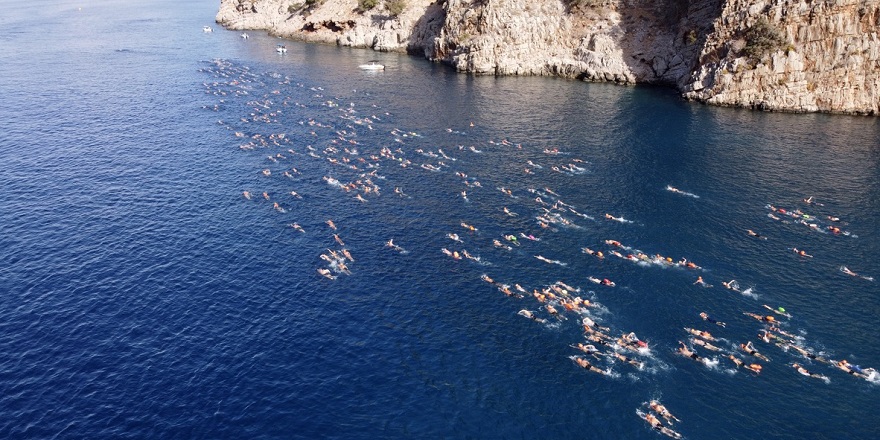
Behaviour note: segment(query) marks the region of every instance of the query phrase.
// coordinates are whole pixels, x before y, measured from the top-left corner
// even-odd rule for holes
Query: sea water
[[[0,40],[0,202],[0,312],[0,435],[11,438],[659,438],[636,414],[656,398],[681,420],[670,426],[688,438],[877,438],[876,408],[880,385],[757,339],[762,324],[742,313],[773,314],[761,305],[784,306],[791,318],[775,315],[799,345],[827,359],[880,368],[876,321],[880,308],[877,285],[880,220],[880,126],[874,118],[763,113],[682,102],[671,90],[546,79],[466,76],[416,57],[290,42],[284,56],[273,50],[280,40],[254,31],[247,40],[212,23],[217,2],[34,2],[3,12]],[[641,369],[607,358],[586,358],[609,375],[585,371],[570,360],[583,338],[581,316],[590,317],[613,337],[634,331],[650,350],[621,352],[645,364]],[[594,305],[582,313],[549,313],[533,294],[561,281]],[[689,341],[684,326],[712,332],[723,354],[696,347],[703,364],[675,353],[679,341]],[[694,262],[700,269],[625,258],[638,252]],[[764,365],[758,375],[734,367],[728,354]],[[754,359],[737,348],[750,339],[771,362]],[[373,58],[388,66],[384,72],[363,72],[356,67]],[[828,382],[799,375],[791,363],[828,377]],[[728,324],[724,329],[699,319],[700,311]],[[589,278],[612,280],[616,287],[594,284]],[[603,260],[583,252],[584,247],[606,254]],[[735,278],[739,292],[721,285]],[[529,309],[540,322],[519,315]]]

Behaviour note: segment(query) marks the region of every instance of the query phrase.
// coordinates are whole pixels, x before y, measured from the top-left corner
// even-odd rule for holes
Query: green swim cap
[[[785,313],[785,309],[782,307],[778,307],[778,311],[782,313]]]

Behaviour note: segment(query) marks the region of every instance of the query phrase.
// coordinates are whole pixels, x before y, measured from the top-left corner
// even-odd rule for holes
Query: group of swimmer
[[[363,116],[356,104],[340,105],[340,99],[326,100],[320,88],[311,88],[319,102],[302,103],[274,92],[247,102],[251,113],[239,122],[247,128],[235,129],[230,123],[220,123],[246,141],[240,148],[246,150],[282,149],[268,156],[269,166],[257,173],[257,178],[303,180],[299,169],[291,165],[310,160],[327,170],[322,181],[339,195],[348,196],[360,203],[381,195],[379,184],[386,177],[378,173],[389,163],[408,173],[420,173],[430,179],[455,178],[462,180],[461,197],[476,204],[484,190],[479,180],[462,171],[466,155],[485,153],[474,146],[459,145],[457,149],[427,148],[413,150],[420,157],[406,155],[410,143],[422,137],[419,133],[395,128],[390,131],[392,146],[372,147],[361,143],[357,135],[364,130],[374,131],[390,114]],[[499,283],[487,274],[481,274],[480,279],[509,298],[536,300],[537,308],[520,308],[518,314],[542,326],[576,322],[583,330],[583,340],[570,345],[578,354],[571,357],[576,366],[588,372],[607,377],[615,377],[616,369],[643,371],[653,355],[647,344],[632,332],[616,331],[597,322],[595,293],[558,282],[544,287],[527,289],[519,283]],[[530,197],[512,187],[499,184],[498,189],[509,206],[497,205],[500,217],[512,223],[529,218],[526,205],[530,204],[535,213],[536,232],[504,226],[507,231],[493,237],[481,237],[494,225],[486,225],[483,232],[469,222],[460,222],[464,231],[450,232],[446,236],[458,250],[444,247],[440,250],[452,259],[487,263],[461,247],[503,254],[531,256],[539,261],[564,267],[567,263],[541,255],[544,244],[555,231],[579,229],[580,218],[596,222],[594,217],[567,203],[552,189],[538,185],[528,189]],[[855,377],[867,379],[877,377],[874,370],[843,361],[828,361],[804,346],[795,335],[781,328],[777,316],[785,316],[785,309],[776,308],[768,315],[745,315],[763,325],[757,340],[778,346],[783,350],[803,356],[804,360],[789,364],[796,373],[813,378],[826,377],[809,370],[812,362],[827,363]],[[705,330],[687,327],[688,342],[680,341],[677,352],[691,359],[704,362],[701,352],[726,356],[735,366],[759,374],[769,360],[751,341],[729,344]],[[680,268],[699,271],[701,267],[685,258],[675,259],[658,254],[649,255],[613,240],[605,240],[608,249],[581,248],[593,261],[604,262],[609,255],[638,264]],[[278,131],[284,108],[291,106],[302,108],[324,106],[337,121],[330,122],[311,119],[299,121],[309,134],[299,139]],[[565,163],[551,161],[569,154],[548,146],[545,159],[527,160],[523,166],[529,179],[535,179],[548,170],[576,174],[583,170],[583,160],[566,158]],[[321,253],[328,266],[317,269],[319,274],[330,279],[350,272],[349,265],[354,262],[332,220],[328,220],[332,238],[341,247]],[[669,427],[677,420],[658,402],[652,401],[642,418],[654,429],[674,439],[681,436]],[[276,210],[283,213],[301,200],[309,201],[309,192],[289,191],[294,203],[284,195],[262,193],[263,199],[273,202]],[[817,223],[815,218],[797,210],[793,214],[773,207],[770,215],[780,220],[782,215],[799,222]],[[228,87],[223,93],[245,96],[252,88],[230,84],[210,86],[213,91]],[[839,218],[828,216],[829,228],[816,227],[836,235],[852,235],[838,228],[845,225]],[[727,325],[702,311],[699,315],[703,325],[711,324],[720,333]],[[617,286],[610,278],[581,275],[602,288]],[[391,239],[384,243],[385,248],[404,254],[409,253]],[[487,152],[494,146],[521,147],[506,140],[497,142],[489,140]],[[412,198],[399,187],[394,187],[395,200],[404,200]],[[727,289],[740,292],[739,284],[733,280],[720,283]],[[665,189],[679,195],[699,197],[670,185]],[[633,222],[605,212],[604,219],[622,223]],[[801,258],[813,258],[804,249],[790,248]],[[695,284],[710,288],[701,271]],[[841,272],[854,277],[862,276],[842,265]],[[289,78],[276,78],[279,85],[293,86]],[[295,231],[306,233],[300,223],[289,223]],[[765,240],[765,236],[749,230],[749,237]],[[253,75],[245,71],[240,80],[254,81]],[[242,195],[250,201],[254,197],[248,190]],[[249,127],[268,127],[273,133],[257,133],[267,129]],[[809,205],[821,206],[810,198]]]
[[[327,262],[327,267],[318,268],[317,272],[324,277],[333,280],[337,278],[339,274],[352,275],[348,265],[355,261],[349,250],[345,246],[344,242],[337,233],[331,233],[334,240],[341,248],[338,250],[327,249],[327,252],[320,255],[321,259]],[[325,222],[332,231],[338,230],[332,219],[329,219]]]
[[[652,400],[644,404],[648,411],[643,411],[641,408],[636,411],[637,415],[648,423],[651,428],[669,437],[676,439],[682,438],[681,434],[672,429],[668,426],[676,422],[680,422],[680,419],[671,414],[669,410],[657,400]]]
[[[829,377],[820,373],[808,370],[802,362],[814,362],[835,367],[856,377],[871,381],[880,379],[876,370],[852,364],[845,360],[839,361],[830,360],[803,345],[803,337],[794,334],[782,328],[783,323],[777,316],[791,318],[791,314],[782,307],[774,307],[764,304],[763,307],[773,313],[763,314],[745,311],[743,315],[760,322],[763,326],[758,329],[757,338],[766,344],[780,348],[783,354],[796,354],[802,357],[804,361],[794,362],[789,364],[798,374],[829,382]],[[770,363],[771,359],[757,349],[751,340],[738,344],[734,351],[717,345],[718,338],[707,331],[687,327],[683,329],[691,336],[689,345],[680,340],[677,351],[680,355],[708,365],[711,360],[699,354],[693,346],[721,354],[733,363],[735,367],[747,370],[757,375],[763,371],[764,367],[760,362]],[[727,324],[711,317],[705,312],[700,312],[701,320],[724,328]],[[741,358],[743,354],[756,359],[756,361],[748,361]]]

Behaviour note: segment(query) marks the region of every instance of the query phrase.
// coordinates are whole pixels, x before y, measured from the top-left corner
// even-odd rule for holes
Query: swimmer
[[[582,252],[587,254],[592,255],[600,259],[604,259],[604,254],[600,251],[595,251],[589,248],[585,247],[583,249],[582,247]]]
[[[714,341],[716,340],[710,333],[706,331],[702,331],[691,328],[685,327],[684,330],[689,333],[693,335],[704,339],[708,341]]]
[[[764,304],[762,306],[768,310],[769,310],[776,314],[785,316],[789,318],[791,318],[790,314],[786,312],[785,308],[781,307],[781,306],[774,309],[768,305]]]
[[[705,312],[700,312],[699,316],[705,321],[715,324],[722,327],[726,327],[726,323],[718,321],[712,318]]]
[[[263,192],[262,195],[263,196],[265,200],[270,200],[270,197],[267,192]]]
[[[467,251],[468,250],[463,250],[462,253],[463,256],[468,259],[478,262],[480,262],[481,258],[482,257],[476,256],[474,256]]]
[[[517,213],[511,211],[506,207],[504,207],[503,210],[508,216],[514,217],[518,215]]]
[[[604,279],[602,279],[600,283],[605,286],[611,287],[615,287],[616,285],[614,282],[606,278]]]
[[[682,421],[670,413],[666,407],[662,405],[659,401],[655,400],[651,400],[648,405],[649,408],[654,411],[661,416],[671,423],[673,420],[679,422]]]
[[[735,280],[731,280],[727,282],[722,282],[722,285],[726,288],[730,290],[732,290],[736,292],[740,292],[740,289],[738,284]]]
[[[860,276],[856,273],[852,271],[845,266],[841,266],[840,270],[844,273],[851,276],[857,277]]]
[[[859,372],[860,368],[851,364],[845,359],[840,361],[835,364],[838,368],[854,376],[863,377],[863,375]]]
[[[743,361],[732,354],[729,354],[728,357],[736,366],[737,367],[743,367],[744,363]]]
[[[342,252],[342,253],[349,261],[354,262],[354,260],[350,253],[347,249],[343,249]]]
[[[760,374],[763,367],[759,364],[754,363],[750,364],[744,364],[743,367],[755,373],[756,374]]]
[[[809,359],[825,363],[829,362],[825,358],[818,356],[802,347],[799,346],[793,343],[789,343],[785,345],[791,348],[798,352],[803,356]]]
[[[318,273],[327,278],[332,280],[336,279],[336,277],[332,275],[330,271],[328,269],[324,268],[320,268],[316,270]]]
[[[251,200],[252,198],[252,197],[251,193],[247,191],[243,191],[243,195],[246,199]]]
[[[796,339],[797,337],[795,335],[785,331],[776,326],[772,325],[767,328],[772,331],[780,334],[784,336],[788,337],[792,339]]]
[[[693,351],[688,348],[682,341],[678,341],[680,345],[677,351],[684,356],[690,358],[699,362],[703,362],[703,358],[698,355]]]
[[[812,373],[804,368],[804,367],[797,363],[792,363],[792,367],[796,369],[796,371],[802,375],[809,377],[826,380],[828,379],[827,376],[822,375],[817,373]]]
[[[632,349],[637,350],[641,348],[647,348],[647,343],[639,339],[634,332],[630,332],[630,333],[623,335],[618,339],[618,343],[624,347]]]
[[[768,362],[771,361],[767,357],[756,351],[751,342],[752,341],[748,341],[748,342],[744,344],[740,344],[740,348],[745,352],[753,356]]]
[[[502,243],[497,239],[493,239],[493,244],[496,248],[500,248],[505,249],[509,251],[512,251],[513,249],[512,247],[505,245]]]
[[[453,233],[449,233],[445,236],[450,239],[457,242],[462,243],[463,243],[458,234]]]
[[[808,258],[813,258],[813,255],[807,254],[804,250],[800,250],[797,248],[792,248],[793,251],[800,256]]]
[[[808,205],[823,206],[824,206],[824,204],[813,201],[813,196],[811,196],[802,200]]]
[[[593,372],[605,375],[607,372],[596,367],[589,363],[586,359],[578,357],[574,357],[575,362],[580,366],[585,369]]]
[[[548,322],[544,319],[536,317],[531,311],[524,309],[523,309],[518,312],[518,314],[539,323],[545,323]]]
[[[339,234],[333,234],[333,236],[336,242],[342,246],[345,246],[345,244],[342,240],[338,235]]]
[[[588,317],[584,317],[582,320],[582,324],[586,327],[592,328],[593,327],[603,331],[610,331],[610,328],[606,327],[599,326],[595,321]]]
[[[682,437],[681,434],[663,425],[656,417],[649,413],[646,414],[639,411],[637,411],[640,417],[644,419],[653,429],[662,433],[670,437],[675,439],[679,439]]]
[[[772,316],[767,315],[767,316],[757,314],[749,312],[744,312],[743,314],[757,320],[762,322],[775,323],[776,321],[774,317]]]
[[[520,233],[520,237],[533,241],[540,241],[542,240],[538,238],[531,234],[526,235],[525,233]]]
[[[490,278],[487,274],[482,274],[480,279],[490,284],[494,284],[495,283],[494,279]]]
[[[597,332],[593,332],[591,333],[585,334],[585,338],[600,345],[605,346],[610,346],[610,337],[601,333]]]
[[[333,230],[337,230],[337,228],[335,224],[332,220],[328,219],[325,223]]]
[[[766,343],[771,343],[771,341],[777,337],[770,332],[766,330],[761,330],[761,331],[758,335],[759,339],[760,339]]]
[[[713,345],[701,339],[695,338],[691,338],[690,340],[693,344],[701,346],[712,351],[720,351],[722,350],[718,347]]]
[[[709,288],[713,286],[709,284],[704,281],[701,276],[698,276],[698,279],[692,284],[696,285],[700,285],[704,287]]]
[[[761,235],[750,229],[748,229],[747,232],[749,236],[760,239],[764,240],[768,239],[767,238]]]
[[[305,233],[304,229],[297,223],[293,223],[289,225],[295,230],[297,230],[303,233]]]
[[[473,232],[477,231],[477,228],[464,222],[461,222],[461,226],[466,229],[471,230],[469,231]]]
[[[638,369],[642,369],[645,365],[643,363],[635,360],[615,351],[616,352],[612,352],[612,356],[616,358],[621,361],[631,365]]]
[[[577,343],[576,345],[571,345],[571,347],[575,348],[585,353],[593,356],[597,358],[600,353],[598,349],[594,345],[590,344]]]

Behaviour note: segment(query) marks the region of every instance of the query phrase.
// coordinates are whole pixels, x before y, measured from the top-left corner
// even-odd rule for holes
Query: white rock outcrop
[[[287,0],[221,0],[216,22],[233,29],[264,29],[275,35],[301,40],[418,54],[450,65],[463,72],[503,75],[554,75],[593,81],[666,84],[679,88],[685,98],[715,104],[785,111],[816,111],[880,115],[880,0],[412,0],[402,0],[406,6],[396,17],[389,13],[390,0],[379,0],[374,8],[361,12],[358,0],[313,0],[306,2]],[[782,37],[778,44],[756,54],[752,29],[759,22]]]

